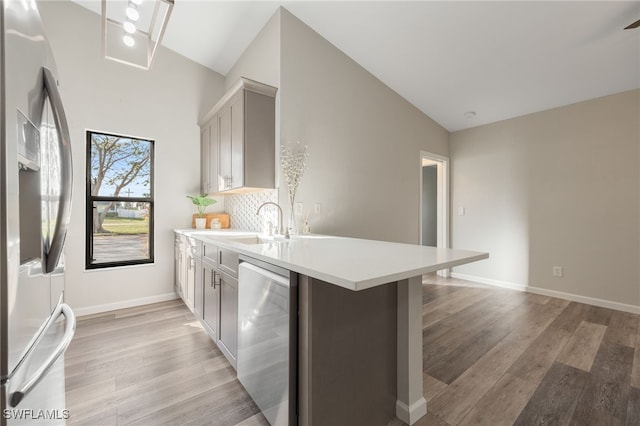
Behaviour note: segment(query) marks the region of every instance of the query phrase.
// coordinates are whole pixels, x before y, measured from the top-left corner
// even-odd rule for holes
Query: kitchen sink
[[[262,236],[255,236],[247,236],[243,237],[227,238],[227,241],[232,242],[249,245],[255,245],[271,243],[283,243],[287,241],[281,238]]]

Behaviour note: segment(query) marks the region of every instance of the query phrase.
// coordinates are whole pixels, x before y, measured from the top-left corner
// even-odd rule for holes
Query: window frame
[[[117,134],[93,130],[86,130],[86,159],[85,216],[86,227],[85,242],[85,269],[90,270],[119,267],[149,264],[154,263],[154,198],[155,140],[151,139]],[[149,156],[150,174],[149,178],[150,196],[146,197],[106,196],[91,196],[92,165],[91,159],[92,151],[92,135],[101,135],[119,138],[149,142],[150,146]],[[149,257],[144,259],[139,259],[97,263],[93,263],[93,241],[94,237],[93,228],[93,206],[94,202],[144,202],[149,204],[149,231],[148,235],[149,253]]]

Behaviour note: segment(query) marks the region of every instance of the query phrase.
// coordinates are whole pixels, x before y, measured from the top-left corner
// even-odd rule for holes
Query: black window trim
[[[85,243],[85,269],[88,270],[140,265],[150,264],[154,263],[154,182],[154,168],[155,140],[138,137],[122,135],[94,130],[86,129],[86,175],[85,200],[86,204],[85,215],[86,228]],[[126,139],[138,140],[150,142],[150,197],[131,197],[91,196],[91,142],[93,134],[111,136]],[[105,202],[114,201],[118,202],[122,201],[129,202],[144,202],[149,203],[149,258],[114,262],[92,263],[93,235],[93,202]]]

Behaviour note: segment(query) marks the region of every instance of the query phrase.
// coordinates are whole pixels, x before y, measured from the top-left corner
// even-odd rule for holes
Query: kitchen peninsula
[[[488,258],[488,254],[484,253],[321,235],[295,236],[288,240],[268,238],[250,232],[178,230],[175,238],[186,237],[204,244],[213,244],[221,250],[237,253],[240,259],[262,262],[293,272],[297,279],[298,318],[297,335],[297,381],[298,421],[300,425],[321,424],[385,424],[395,416],[411,425],[426,413],[426,402],[423,397],[422,378],[423,349],[422,344],[422,275],[431,272]]]

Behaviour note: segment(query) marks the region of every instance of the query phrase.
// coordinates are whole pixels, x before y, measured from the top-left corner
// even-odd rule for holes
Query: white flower
[[[302,147],[299,141],[294,146],[286,147],[285,145],[281,145],[281,157],[280,155],[281,165],[287,186],[292,207],[299,184],[303,176],[307,166],[307,162],[309,155],[307,151],[307,146]]]

